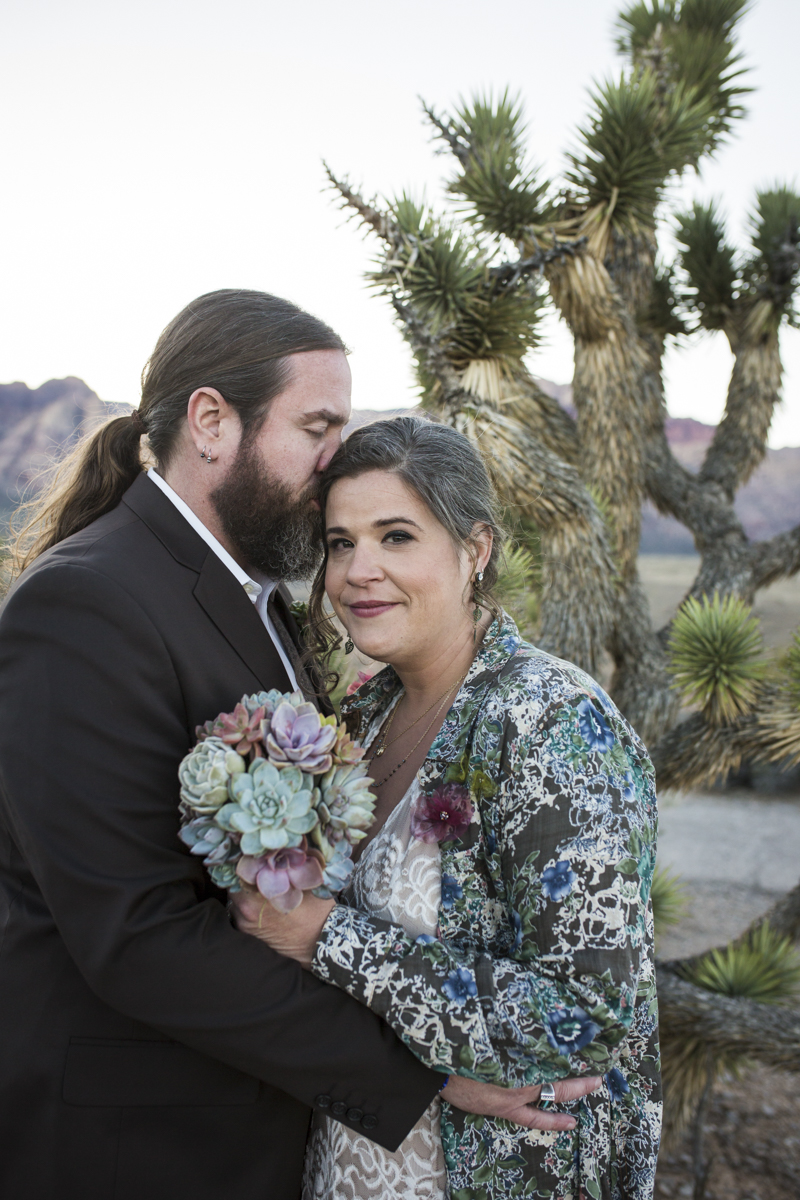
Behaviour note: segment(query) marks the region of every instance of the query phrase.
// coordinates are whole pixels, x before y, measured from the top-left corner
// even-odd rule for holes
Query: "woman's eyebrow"
[[[372,526],[379,528],[399,523],[407,524],[421,530],[420,526],[410,518],[402,516],[395,516],[395,517],[380,519],[374,521]]]

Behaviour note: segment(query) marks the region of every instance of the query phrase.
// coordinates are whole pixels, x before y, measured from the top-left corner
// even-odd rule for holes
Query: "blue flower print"
[[[417,945],[428,945],[434,943],[437,939],[431,935],[427,934],[419,934],[415,940]]]
[[[580,1007],[558,1008],[547,1014],[547,1036],[551,1045],[562,1054],[568,1055],[580,1050],[590,1043],[600,1031],[600,1026],[590,1019],[587,1013]]]
[[[630,1086],[621,1071],[616,1068],[612,1068],[604,1077],[607,1086],[611,1101],[615,1103],[623,1099],[624,1096],[630,1092]]]
[[[499,643],[509,656],[514,656],[521,645],[521,638],[513,634],[508,634],[499,638]]]
[[[567,860],[560,860],[553,866],[546,868],[542,875],[542,891],[548,899],[558,902],[564,899],[571,891],[577,877],[571,868],[571,863]]]
[[[468,999],[477,995],[477,986],[471,972],[465,968],[459,967],[449,975],[442,986],[442,990],[446,997],[459,1006],[463,1005]]]
[[[443,873],[441,881],[441,905],[443,909],[448,910],[452,908],[455,901],[463,898],[463,890],[454,877]]]
[[[614,743],[615,737],[604,717],[592,703],[588,697],[584,697],[577,706],[580,733],[590,750],[606,753],[610,750]]]
[[[522,922],[520,914],[516,910],[511,910],[510,916],[512,928],[515,936],[512,946],[512,951],[516,951],[521,947],[523,935],[522,926]]]

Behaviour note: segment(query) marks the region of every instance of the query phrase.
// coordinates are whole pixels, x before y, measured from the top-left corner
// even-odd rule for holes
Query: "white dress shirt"
[[[271,620],[267,608],[269,598],[277,586],[276,582],[259,573],[253,573],[257,578],[249,576],[200,520],[194,512],[152,467],[148,472],[148,476],[170,500],[190,525],[229,570],[254,604],[257,612],[271,638],[285,668],[291,685],[294,690],[298,689],[295,672]]]

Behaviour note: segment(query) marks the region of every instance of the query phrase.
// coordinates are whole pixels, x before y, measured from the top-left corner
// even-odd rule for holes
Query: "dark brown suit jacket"
[[[178,840],[177,765],[194,741],[194,728],[250,691],[289,686],[282,663],[252,604],[230,573],[153,483],[142,475],[115,510],[40,557],[15,585],[0,617],[0,1047],[0,1197],[32,1200],[297,1200],[308,1121],[315,1103],[389,1148],[397,1146],[438,1090],[442,1078],[421,1065],[374,1014],[231,926],[220,894]]]

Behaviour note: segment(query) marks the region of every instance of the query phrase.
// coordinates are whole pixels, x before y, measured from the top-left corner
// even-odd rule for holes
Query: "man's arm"
[[[203,885],[202,867],[179,844],[177,767],[189,740],[181,691],[170,654],[149,618],[119,585],[87,567],[62,563],[35,571],[9,598],[0,623],[0,756],[3,800],[14,835],[73,960],[91,988],[107,1005],[192,1047],[279,1087],[311,1107],[321,1093],[378,1117],[369,1135],[389,1148],[400,1142],[441,1086],[442,1077],[420,1064],[381,1021],[336,988],[320,984],[295,964],[234,929],[218,901],[198,899]]]

